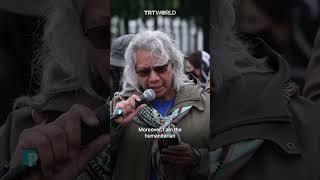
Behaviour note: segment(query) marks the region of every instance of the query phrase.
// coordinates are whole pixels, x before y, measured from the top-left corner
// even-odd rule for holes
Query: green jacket
[[[208,179],[208,173],[209,169],[208,162],[209,158],[208,155],[210,123],[210,96],[206,93],[200,93],[200,84],[195,85],[188,85],[183,87],[177,92],[174,107],[169,111],[171,112],[175,109],[184,106],[189,105],[193,106],[190,112],[183,117],[176,125],[176,127],[182,128],[182,132],[180,133],[182,142],[188,143],[193,147],[199,150],[201,154],[200,164],[196,167],[189,169],[178,168],[168,165],[167,167],[169,179],[184,180],[195,180]],[[144,133],[138,132],[140,125],[134,122],[130,122],[124,129],[124,132],[117,142],[111,142],[119,145],[116,157],[116,162],[113,173],[113,179],[118,180],[126,180],[130,179],[135,180],[150,180],[151,164],[151,153],[152,139],[148,139],[144,137]],[[129,96],[133,93],[128,93],[123,96]],[[112,107],[116,104],[114,103],[109,107]],[[111,137],[112,141],[116,138]]]
[[[234,172],[230,173],[232,180],[281,180],[285,179],[296,180],[308,179],[309,180],[318,180],[320,177],[319,167],[320,155],[320,141],[319,130],[320,126],[319,115],[319,110],[315,110],[320,104],[317,105],[305,98],[297,95],[290,86],[289,68],[287,64],[281,57],[262,42],[255,42],[255,47],[254,52],[258,52],[267,58],[265,66],[271,71],[261,71],[257,68],[250,72],[224,80],[222,87],[212,95],[212,102],[214,106],[211,118],[211,153],[223,146],[225,150],[232,144],[256,139],[263,140],[263,143],[254,151],[253,156]],[[212,176],[211,179],[219,179]]]

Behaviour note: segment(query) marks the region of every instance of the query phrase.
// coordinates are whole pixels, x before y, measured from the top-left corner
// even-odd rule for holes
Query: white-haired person
[[[209,124],[210,98],[209,94],[202,92],[200,88],[200,82],[189,80],[184,73],[183,60],[184,56],[177,48],[172,38],[166,33],[159,31],[151,31],[147,30],[136,34],[130,42],[125,54],[125,67],[123,76],[122,91],[114,97],[111,106],[113,111],[121,110],[124,114],[111,122],[111,134],[116,131],[117,137],[112,136],[112,147],[117,147],[115,159],[116,159],[112,177],[117,180],[136,179],[154,180],[171,179],[183,180],[188,179],[208,179],[208,162]],[[155,99],[145,104],[136,107],[137,102],[141,100],[140,95],[147,89],[153,89],[155,94]],[[165,127],[166,122],[171,131],[176,128],[182,130],[173,132],[173,136],[160,136],[164,132],[153,131],[158,128]],[[148,127],[150,131],[140,131]],[[162,143],[165,141],[169,144]]]
[[[47,1],[1,1],[1,8],[18,13],[44,16],[46,22],[42,42],[42,46],[39,51],[39,58],[35,60],[34,72],[41,70],[40,85],[39,92],[33,97],[22,97],[16,100],[14,109],[0,130],[0,161],[2,165],[7,163],[7,166],[1,166],[1,176],[7,176],[15,172],[22,175],[21,179],[30,179],[34,180],[41,179],[59,180],[88,179],[107,179],[108,176],[104,168],[105,158],[105,148],[110,140],[109,135],[103,134],[95,138],[86,145],[81,145],[81,124],[87,124],[87,126],[96,126],[99,122],[93,110],[107,102],[108,86],[108,62],[106,56],[109,52],[108,40],[109,0],[49,0]],[[36,164],[36,159],[40,160],[39,168],[24,168]],[[21,167],[26,170],[21,173],[17,167]],[[24,159],[31,156],[35,158],[25,161]]]
[[[280,180],[284,179],[299,180],[303,179],[314,180],[319,179],[320,142],[319,123],[319,101],[316,103],[316,95],[320,90],[316,74],[320,72],[313,71],[309,73],[315,75],[306,94],[313,98],[314,102],[300,95],[297,86],[290,80],[290,68],[284,59],[259,38],[252,36],[243,36],[239,39],[233,29],[236,19],[234,8],[234,0],[215,0],[211,9],[213,13],[212,32],[213,57],[213,79],[214,86],[212,90],[213,100],[212,117],[211,115],[210,172],[211,180]],[[313,65],[320,65],[314,61]]]

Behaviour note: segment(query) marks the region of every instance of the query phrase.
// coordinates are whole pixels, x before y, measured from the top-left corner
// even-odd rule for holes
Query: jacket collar
[[[204,102],[202,101],[201,94],[201,84],[199,80],[195,79],[196,83],[197,84],[191,85],[186,85],[182,87],[177,91],[175,103],[175,107],[178,106],[190,105],[195,107],[199,110],[203,111],[204,109]]]
[[[222,88],[213,94],[213,104],[215,105],[212,112],[212,121],[211,135],[215,139],[214,148],[224,144],[249,139],[264,139],[269,140],[277,144],[285,152],[289,154],[301,154],[300,147],[289,108],[287,99],[283,95],[283,88],[290,79],[288,65],[282,57],[268,46],[261,40],[257,38],[251,38],[249,44],[254,44],[254,52],[256,52],[264,58],[266,67],[270,68],[270,71],[259,71],[258,68],[251,72],[246,72],[236,77],[225,79]],[[293,143],[296,147],[291,149],[287,147],[287,143]]]

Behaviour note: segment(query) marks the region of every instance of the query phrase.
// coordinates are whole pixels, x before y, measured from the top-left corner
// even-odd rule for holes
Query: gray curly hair
[[[125,53],[125,62],[126,62],[123,75],[122,84],[122,93],[129,91],[135,90],[139,91],[139,85],[135,68],[136,66],[136,55],[138,51],[144,51],[151,52],[155,56],[160,59],[160,65],[166,64],[169,61],[173,66],[173,88],[178,90],[185,85],[193,83],[184,73],[184,62],[183,64],[184,57],[183,53],[177,49],[174,41],[168,34],[160,31],[152,31],[148,30],[139,33],[135,35],[133,39],[131,40]]]

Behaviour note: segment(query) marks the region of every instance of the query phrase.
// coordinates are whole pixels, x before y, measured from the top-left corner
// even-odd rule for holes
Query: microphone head
[[[144,91],[142,97],[143,95],[144,100],[149,101],[153,101],[155,98],[155,93],[153,89],[148,89]]]

